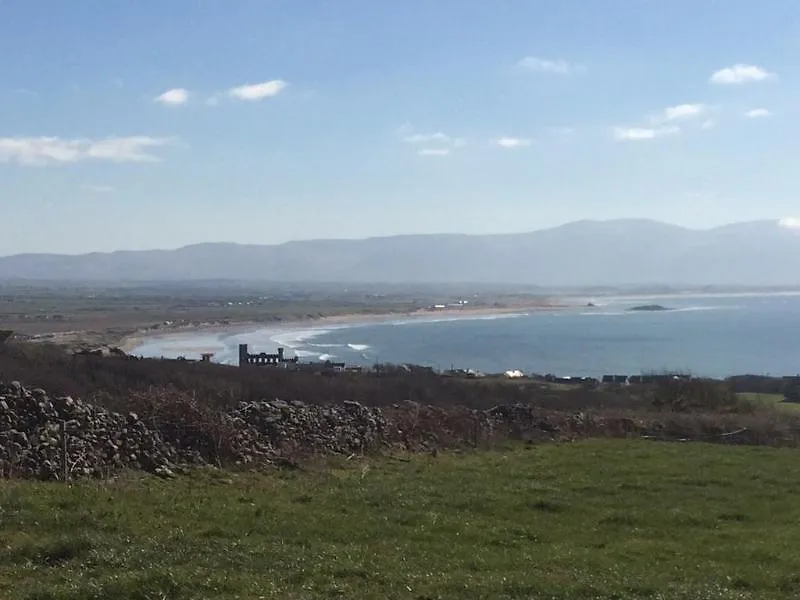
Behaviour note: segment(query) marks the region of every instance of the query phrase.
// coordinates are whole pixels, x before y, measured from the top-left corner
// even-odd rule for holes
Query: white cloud
[[[267,97],[273,97],[279,94],[288,84],[281,80],[273,80],[256,84],[247,84],[232,88],[228,91],[228,95],[234,98],[242,100],[251,101],[260,100]]]
[[[667,107],[659,112],[651,114],[645,118],[649,123],[655,125],[664,125],[662,124],[678,121],[686,121],[697,118],[706,114],[709,112],[709,107],[701,103],[686,103]]]
[[[523,147],[527,147],[531,144],[531,140],[522,138],[510,137],[502,137],[494,140],[494,144],[500,147],[510,149]]]
[[[666,107],[662,110],[645,116],[646,125],[631,127],[616,127],[613,132],[614,138],[619,141],[639,141],[650,140],[669,135],[680,133],[681,129],[676,123],[695,122],[700,117],[708,116],[711,111],[710,107],[702,103],[684,103]],[[707,117],[699,127],[706,129],[713,126],[713,121]]]
[[[704,121],[702,125],[701,124],[701,129],[706,130],[710,130],[714,128],[717,122],[713,119],[709,119],[705,121]]]
[[[726,68],[721,69],[712,74],[709,81],[712,83],[725,85],[738,84],[742,84],[752,82],[758,82],[773,79],[777,79],[777,75],[766,70],[759,66],[740,63]]]
[[[704,104],[696,103],[694,104],[684,104],[668,107],[664,110],[663,118],[668,121],[679,120],[696,117],[706,112],[707,107]]]
[[[176,106],[187,104],[189,97],[189,91],[183,88],[175,88],[169,90],[154,98],[154,102],[160,103],[165,105]]]
[[[403,139],[406,143],[417,144],[426,144],[430,143],[445,144],[451,144],[451,137],[441,132],[436,132],[429,134],[418,133],[405,135]]]
[[[119,163],[128,162],[156,162],[160,159],[147,151],[149,149],[164,146],[172,142],[171,138],[157,138],[146,136],[131,136],[127,137],[111,137],[95,140],[83,138],[73,139],[64,139],[56,137],[18,137],[0,138],[0,162],[16,162],[23,165],[44,165],[58,163],[72,163],[85,160],[102,160]]]
[[[641,141],[650,140],[672,134],[676,134],[680,132],[679,127],[644,128],[623,128],[619,127],[614,129],[614,138],[619,141]]]
[[[415,133],[413,127],[409,124],[405,124],[398,129],[402,140],[404,143],[417,146],[427,146],[418,150],[416,153],[422,156],[446,156],[451,154],[452,150],[461,148],[466,146],[466,140],[462,138],[455,138],[440,131],[432,133]]]
[[[800,218],[794,217],[785,217],[778,221],[779,226],[789,229],[796,229],[800,230]]]
[[[421,156],[429,156],[444,157],[450,155],[451,151],[449,148],[424,148],[419,150],[418,150],[417,154]]]
[[[554,60],[531,56],[522,59],[518,62],[518,66],[536,72],[555,74],[562,75],[567,75],[578,70],[582,70],[582,67],[573,65],[562,59]]]
[[[768,110],[764,108],[757,108],[747,111],[745,114],[746,117],[751,118],[763,118],[772,116],[772,113]]]

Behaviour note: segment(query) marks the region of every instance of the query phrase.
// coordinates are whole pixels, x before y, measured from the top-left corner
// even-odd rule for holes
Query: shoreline
[[[316,318],[270,322],[252,321],[233,321],[226,323],[188,324],[165,329],[152,330],[140,329],[121,338],[116,345],[124,352],[128,354],[134,353],[137,348],[151,341],[186,334],[190,335],[195,334],[224,332],[238,334],[267,329],[271,334],[286,333],[303,329],[322,329],[328,326],[351,326],[387,323],[400,319],[417,320],[423,322],[427,320],[450,319],[456,320],[496,316],[524,315],[533,312],[562,310],[571,306],[570,304],[548,304],[526,305],[503,307],[456,308],[448,308],[437,310],[420,310],[409,312],[392,312],[368,314],[355,313],[336,315],[329,315]]]

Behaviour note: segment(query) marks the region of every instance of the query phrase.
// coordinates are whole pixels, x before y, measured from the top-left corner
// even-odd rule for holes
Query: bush
[[[706,411],[713,412],[735,410],[740,404],[736,395],[726,383],[713,380],[701,379],[664,378],[657,380],[653,387],[652,396],[653,406],[659,410],[666,410],[674,412]]]

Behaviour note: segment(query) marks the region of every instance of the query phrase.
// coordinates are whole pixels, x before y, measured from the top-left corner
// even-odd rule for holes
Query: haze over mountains
[[[62,281],[175,281],[216,279],[295,282],[424,283],[497,283],[555,286],[673,285],[789,286],[800,285],[800,229],[793,219],[736,223],[708,230],[694,230],[647,220],[580,221],[531,233],[499,235],[414,235],[356,240],[316,240],[291,242],[279,245],[244,245],[229,243],[198,244],[174,250],[125,251],[78,255],[28,254],[0,257],[0,280],[24,279]]]

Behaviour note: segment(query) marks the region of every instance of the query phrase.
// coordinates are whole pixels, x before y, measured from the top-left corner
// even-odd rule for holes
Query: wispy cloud
[[[745,116],[749,118],[764,118],[772,116],[772,112],[767,109],[763,108],[756,108],[750,110],[745,113]]]
[[[614,129],[613,138],[619,141],[643,141],[650,140],[669,135],[680,133],[680,128],[673,126],[668,127],[652,128],[639,128],[641,127],[626,128],[618,127]]]
[[[426,156],[441,157],[450,156],[451,152],[450,148],[422,148],[417,151],[417,154],[421,156]]]
[[[671,121],[687,119],[697,117],[707,112],[707,108],[704,104],[698,103],[692,104],[683,104],[667,107],[663,113],[663,119],[667,121]]]
[[[189,99],[189,91],[183,88],[174,88],[165,92],[154,98],[154,102],[171,106],[178,106],[186,104]]]
[[[405,124],[399,128],[399,134],[402,141],[407,144],[417,146],[425,146],[417,150],[417,154],[421,156],[447,156],[451,154],[454,149],[463,148],[466,144],[465,138],[455,137],[439,131],[431,133],[417,132],[410,124]]]
[[[418,133],[405,135],[403,139],[406,143],[417,144],[439,143],[444,144],[451,144],[451,137],[441,132],[429,133],[431,134]]]
[[[518,66],[522,67],[528,70],[535,72],[563,75],[568,75],[574,72],[584,70],[582,66],[572,64],[562,59],[555,60],[532,56],[526,56],[518,62]]]
[[[513,137],[501,137],[494,140],[493,143],[497,146],[508,149],[520,148],[530,146],[531,140],[523,138]]]
[[[145,136],[131,136],[127,137],[109,137],[95,140],[86,138],[66,139],[55,137],[14,137],[0,138],[0,162],[16,162],[22,165],[45,165],[63,163],[72,163],[88,160],[96,160],[123,163],[129,162],[138,163],[160,161],[158,157],[151,153],[152,149],[165,146],[173,142],[173,138],[160,138]]]
[[[277,95],[286,88],[288,84],[282,80],[273,80],[255,84],[247,84],[229,89],[227,93],[230,97],[247,101],[257,101],[269,97],[273,97]]]
[[[766,70],[759,66],[739,63],[719,70],[712,74],[709,81],[714,84],[731,85],[750,83],[777,79],[777,75]]]
[[[639,126],[616,127],[613,131],[613,138],[619,141],[641,141],[652,140],[657,138],[680,133],[683,127],[696,126],[698,119],[702,117],[706,119],[699,125],[703,130],[713,127],[713,122],[709,117],[713,112],[708,105],[701,103],[684,103],[670,106],[645,116],[643,125]]]
[[[716,121],[713,119],[708,119],[702,123],[701,128],[703,130],[709,130],[713,129],[716,125]]]
[[[701,103],[686,103],[677,105],[669,106],[664,109],[646,116],[646,120],[653,125],[661,125],[681,121],[688,121],[705,115],[709,113],[709,107]]]

